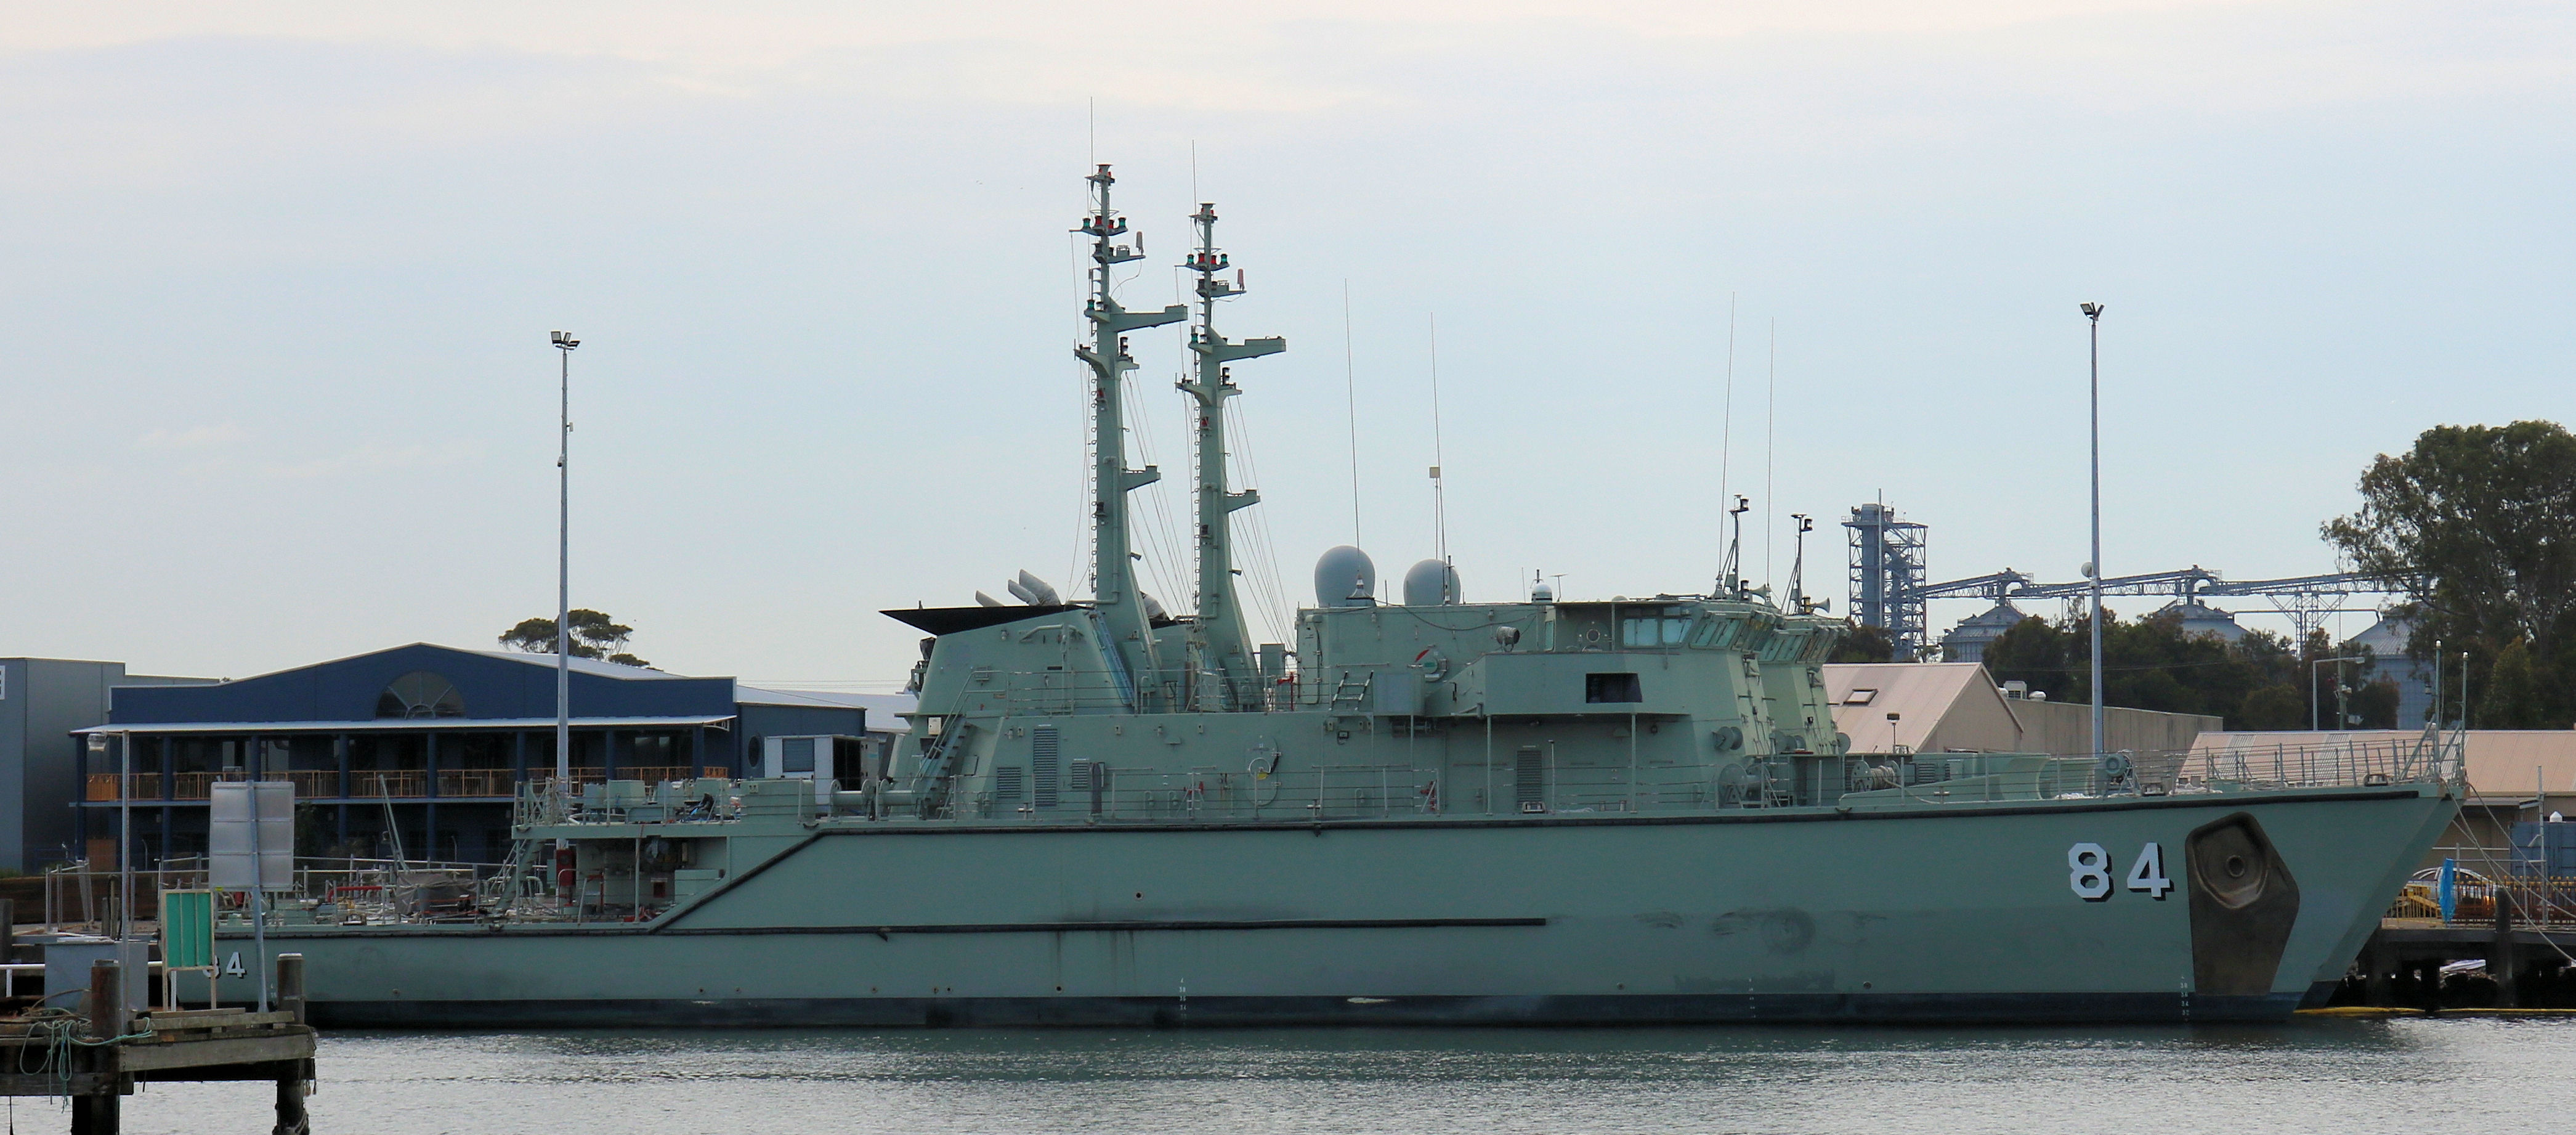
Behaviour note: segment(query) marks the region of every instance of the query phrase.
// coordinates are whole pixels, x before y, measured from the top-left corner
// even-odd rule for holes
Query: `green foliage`
[[[1854,626],[1836,646],[1827,661],[1834,663],[1855,663],[1888,662],[1893,660],[1893,643],[1883,628],[1861,624]]]
[[[2544,687],[2539,665],[2527,643],[2516,640],[2505,645],[2494,657],[2482,697],[2478,697],[2474,721],[2492,728],[2532,728],[2545,719],[2554,717],[2553,711],[2564,699],[2551,697]]]
[[[586,609],[575,609],[569,612],[569,653],[576,657],[599,659],[623,665],[646,667],[648,662],[623,650],[634,628],[617,623],[604,613]],[[557,650],[557,625],[555,619],[539,617],[523,620],[497,637],[502,644],[529,653],[552,654]]]
[[[2246,695],[2240,703],[2237,719],[2229,723],[2235,728],[2257,730],[2286,730],[2303,729],[2308,726],[2306,698],[2298,688],[2288,683],[2274,683],[2254,690]]]
[[[2428,660],[2437,640],[2443,643],[2446,686],[2455,682],[2460,652],[2468,655],[2468,679],[2476,705],[2469,723],[2492,728],[2566,728],[2576,715],[2576,565],[2576,540],[2567,523],[2576,513],[2576,437],[2555,423],[2525,420],[2504,427],[2441,426],[2425,431],[2406,454],[2379,456],[2360,478],[2361,508],[2323,525],[2323,534],[2361,570],[2385,576],[2405,593],[2409,602],[2398,612],[2415,622],[2409,656]]]
[[[2282,636],[2252,630],[2233,645],[2211,635],[2186,633],[2176,618],[2159,614],[2126,623],[2107,610],[2104,639],[2105,705],[2218,716],[2232,729],[2307,729],[2310,719],[2308,664],[2325,648],[2325,635],[2312,636],[2305,649],[2296,649]],[[2090,703],[2090,618],[2077,618],[2058,624],[2033,616],[2012,627],[1985,648],[1984,663],[1997,681],[2020,680],[2054,700]],[[2334,694],[2330,682],[2317,688],[2328,720],[2334,715]],[[2370,662],[2344,665],[2346,675],[2366,680]],[[2389,717],[2394,717],[2394,685],[2386,690]]]

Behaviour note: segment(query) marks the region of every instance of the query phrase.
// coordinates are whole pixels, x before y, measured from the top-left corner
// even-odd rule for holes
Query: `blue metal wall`
[[[416,644],[212,686],[118,688],[109,721],[122,725],[207,722],[358,721],[374,719],[378,697],[392,680],[416,670],[445,676],[461,693],[466,717],[479,719],[550,718],[556,714],[555,672],[549,655],[530,655],[526,662],[427,644]],[[734,682],[728,678],[610,677],[576,670],[571,676],[571,712],[575,717],[647,717],[735,715]]]

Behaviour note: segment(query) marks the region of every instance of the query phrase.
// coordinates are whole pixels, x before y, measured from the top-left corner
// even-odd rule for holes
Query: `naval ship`
[[[1792,591],[1779,605],[1727,566],[1708,592],[1583,602],[1535,585],[1522,602],[1465,602],[1451,563],[1427,559],[1381,599],[1374,564],[1354,547],[1325,553],[1289,643],[1255,644],[1238,600],[1233,516],[1260,498],[1229,480],[1226,402],[1240,394],[1231,367],[1285,350],[1282,338],[1228,339],[1216,315],[1243,290],[1205,204],[1194,214],[1196,304],[1132,311],[1115,296],[1112,268],[1142,258],[1103,164],[1090,174],[1086,366],[1093,432],[1091,594],[1071,600],[1024,572],[1001,600],[885,612],[924,633],[911,732],[897,752],[840,778],[529,784],[518,801],[515,861],[450,918],[268,927],[266,949],[303,954],[311,1018],[333,1026],[1152,1026],[1694,1023],[1740,1021],[2183,1021],[2276,1019],[2324,998],[2460,802],[2456,736],[2369,758],[2223,763],[2211,756],[1862,752],[1836,730],[1820,666],[1848,627]],[[1195,609],[1172,615],[1141,591],[1130,539],[1130,494],[1160,474],[1128,466],[1125,407],[1131,332],[1187,321],[1194,425]]]

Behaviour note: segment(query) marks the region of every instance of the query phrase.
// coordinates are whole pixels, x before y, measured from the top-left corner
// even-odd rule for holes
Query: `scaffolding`
[[[1923,648],[1928,630],[1924,594],[1928,525],[1902,520],[1893,508],[1880,502],[1854,506],[1844,526],[1849,532],[1849,609],[1861,624],[1883,629],[1893,645],[1895,661],[1913,661]]]

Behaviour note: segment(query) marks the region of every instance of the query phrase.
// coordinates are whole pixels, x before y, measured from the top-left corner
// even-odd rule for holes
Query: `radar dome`
[[[1408,606],[1422,606],[1455,604],[1461,601],[1455,566],[1436,559],[1425,559],[1415,564],[1406,572],[1403,582],[1404,603]]]
[[[1319,558],[1314,575],[1316,597],[1319,606],[1329,608],[1373,605],[1377,577],[1373,563],[1364,551],[1354,546],[1345,545],[1331,548]]]

